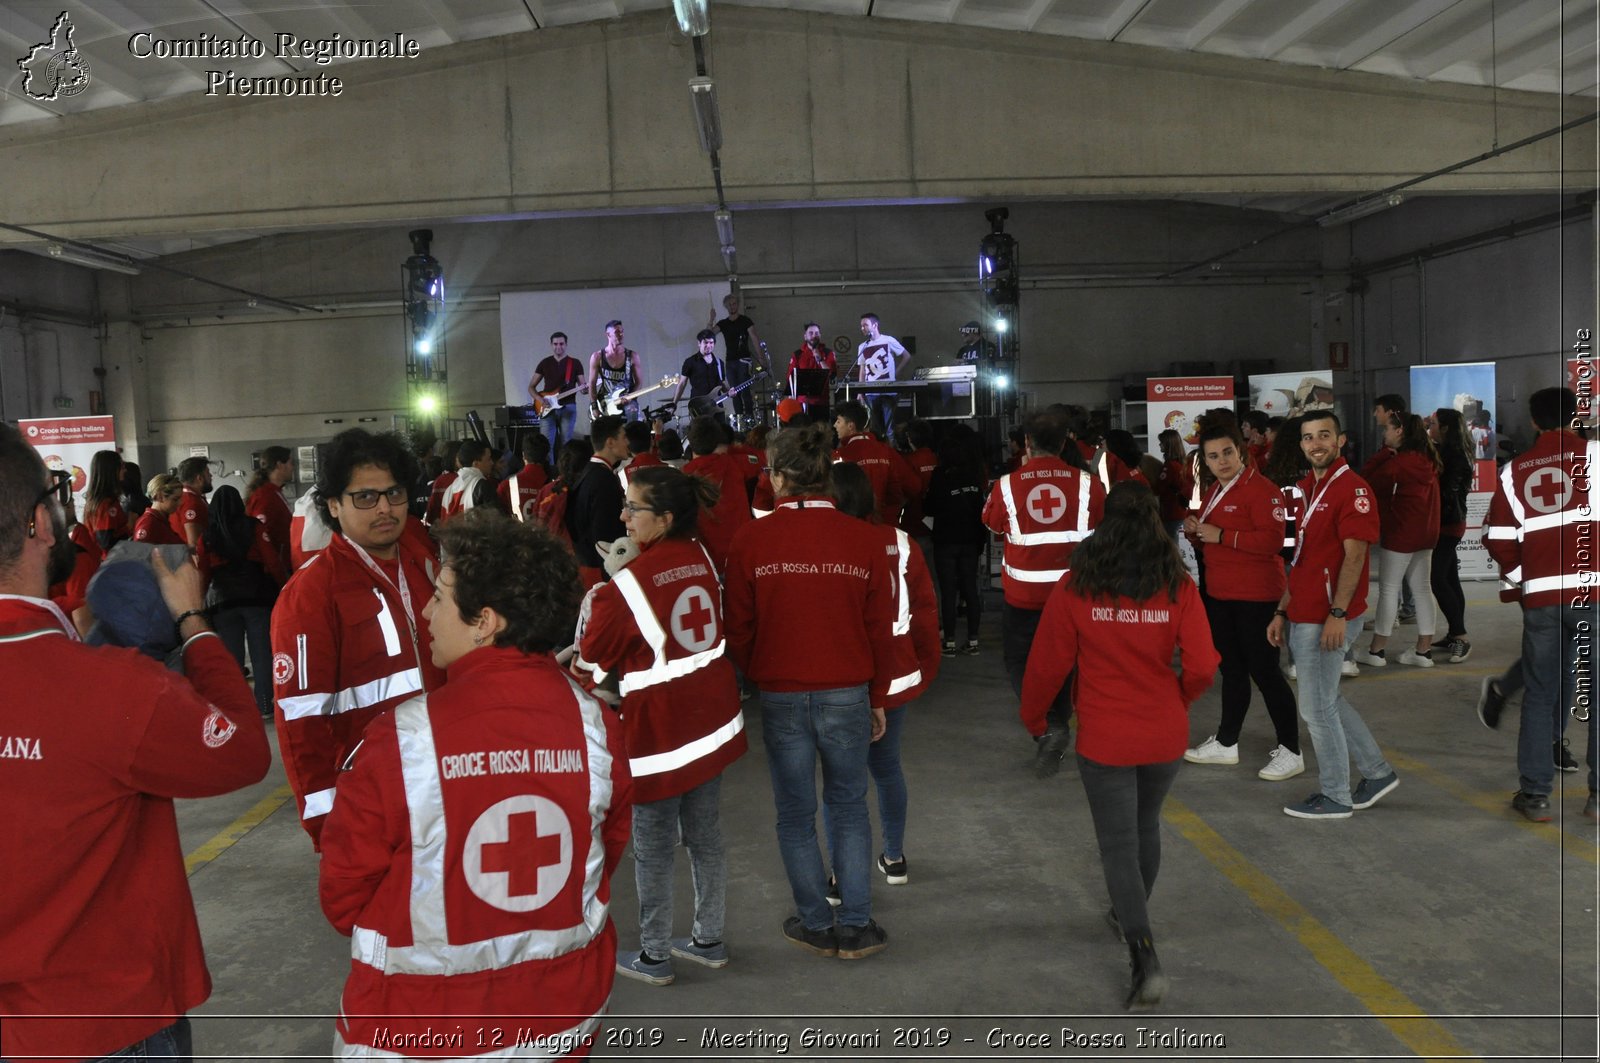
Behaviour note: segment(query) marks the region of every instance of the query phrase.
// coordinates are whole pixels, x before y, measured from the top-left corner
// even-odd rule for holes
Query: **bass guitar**
[[[690,412],[698,416],[711,412],[718,406],[729,401],[757,382],[768,377],[767,371],[763,369],[755,372],[746,380],[730,388],[720,383],[708,393],[689,399]]]
[[[622,415],[626,404],[634,399],[652,392],[677,386],[681,378],[678,374],[670,374],[661,378],[660,382],[629,392],[613,391],[597,401],[596,405],[605,415],[614,416]]]

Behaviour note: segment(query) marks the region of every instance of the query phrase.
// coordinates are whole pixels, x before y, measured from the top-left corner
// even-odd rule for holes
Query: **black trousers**
[[[1163,802],[1176,777],[1182,760],[1135,766],[1106,766],[1077,754],[1078,766],[1092,818],[1110,900],[1128,941],[1151,935],[1147,903],[1157,877],[1161,860],[1160,817]]]
[[[1042,612],[1024,609],[1005,603],[1002,616],[1003,658],[1008,677],[1016,694],[1020,700],[1027,661]],[[1047,714],[1048,729],[1052,732],[1066,730],[1072,713],[1072,689],[1076,674],[1076,670],[1068,677]]]
[[[1437,643],[1466,634],[1464,614],[1465,598],[1459,577],[1459,564],[1456,549],[1461,537],[1441,535],[1432,552],[1430,579],[1432,590],[1446,621],[1446,631]]]
[[[944,640],[955,641],[958,599],[966,605],[967,639],[970,643],[978,639],[981,599],[978,582],[978,571],[982,546],[974,544],[936,544],[933,549],[938,582]]]
[[[1252,682],[1261,692],[1279,744],[1299,754],[1296,698],[1279,667],[1278,650],[1267,641],[1266,632],[1278,603],[1214,599],[1208,595],[1202,597],[1220,660],[1222,712],[1216,740],[1223,745],[1236,745],[1250,704]]]

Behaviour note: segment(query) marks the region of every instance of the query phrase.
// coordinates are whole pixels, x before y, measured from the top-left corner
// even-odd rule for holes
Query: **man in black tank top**
[[[630,420],[638,420],[641,415],[637,400],[620,403],[620,395],[638,390],[644,377],[638,354],[623,345],[624,328],[621,320],[612,320],[606,324],[607,345],[590,356],[590,377],[593,402],[591,418],[607,414],[606,404],[608,399],[617,399],[620,414]]]

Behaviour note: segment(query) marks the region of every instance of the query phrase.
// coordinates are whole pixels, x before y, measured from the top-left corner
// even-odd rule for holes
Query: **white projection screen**
[[[589,355],[606,344],[605,323],[618,318],[624,323],[624,344],[639,354],[645,383],[655,383],[668,374],[676,374],[695,349],[695,336],[705,325],[713,304],[722,318],[721,298],[727,294],[726,284],[697,284],[502,293],[500,303],[504,384],[507,405],[518,406],[529,403],[527,388],[537,363],[550,354],[549,335],[560,330],[569,336],[568,353],[581,360],[587,380]],[[642,403],[654,405],[672,397],[670,389],[641,398]],[[589,421],[586,402],[581,403],[577,429],[585,432]]]

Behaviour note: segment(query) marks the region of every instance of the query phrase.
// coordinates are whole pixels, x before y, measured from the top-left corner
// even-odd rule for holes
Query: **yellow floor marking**
[[[197,870],[218,857],[291,799],[291,790],[286,783],[274,790],[254,806],[185,858],[186,875],[193,875]]]
[[[1491,793],[1473,788],[1460,782],[1446,774],[1389,747],[1385,747],[1384,756],[1402,776],[1415,776],[1446,792],[1458,800],[1552,842],[1558,842],[1568,854],[1585,860],[1593,865],[1600,865],[1600,852],[1593,837],[1586,838],[1573,835],[1553,823],[1534,823],[1523,818],[1510,807],[1510,789],[1503,793]],[[1593,828],[1581,816],[1582,802],[1588,797],[1586,784],[1577,791],[1565,786],[1566,819],[1578,815],[1578,821],[1592,832]],[[1558,795],[1552,794],[1552,814],[1559,815],[1562,811],[1555,800]]]
[[[1312,914],[1184,804],[1169,796],[1165,803],[1164,817],[1261,910],[1269,915],[1295,936],[1311,955],[1386,1026],[1405,1045],[1422,1057],[1459,1060],[1471,1057],[1448,1032],[1319,921]]]

